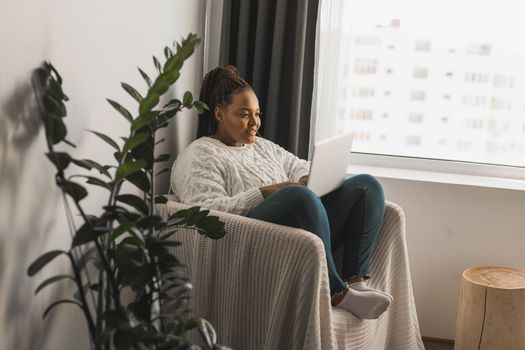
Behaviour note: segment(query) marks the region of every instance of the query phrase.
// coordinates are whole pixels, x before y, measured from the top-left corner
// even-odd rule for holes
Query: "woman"
[[[200,116],[197,140],[190,144],[177,159],[173,168],[171,181],[174,192],[181,202],[250,217],[270,222],[304,229],[318,235],[324,243],[327,261],[332,303],[363,319],[376,319],[391,305],[392,297],[388,294],[368,287],[365,280],[369,278],[370,257],[381,227],[384,213],[384,194],[381,186],[376,179],[368,175],[358,175],[346,180],[340,188],[320,198],[305,186],[308,179],[309,163],[298,158],[277,145],[256,135],[261,123],[261,114],[257,97],[248,83],[241,78],[235,67],[229,66],[225,68],[218,67],[207,74],[203,80],[200,99],[211,108]],[[332,255],[332,241],[336,247],[344,244],[344,253],[342,277],[336,270]]]

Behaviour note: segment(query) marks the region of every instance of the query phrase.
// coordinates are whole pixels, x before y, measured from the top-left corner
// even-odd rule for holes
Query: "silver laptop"
[[[350,158],[352,142],[352,138],[351,134],[344,134],[318,142],[314,145],[313,154],[307,187],[319,196],[322,196],[336,189],[342,185],[345,179]]]

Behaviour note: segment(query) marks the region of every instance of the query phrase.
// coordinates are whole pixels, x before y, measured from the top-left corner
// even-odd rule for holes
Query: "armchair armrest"
[[[218,240],[213,240],[187,229],[179,229],[171,238],[182,242],[181,246],[173,248],[177,257],[186,265],[185,272],[193,284],[190,305],[193,315],[207,318],[216,328],[219,342],[237,349],[304,349],[308,343],[312,348],[331,348],[331,340],[321,337],[320,329],[330,325],[320,325],[319,312],[331,312],[324,246],[320,238],[306,231],[217,211],[211,211],[211,215],[218,216],[225,224],[226,236]],[[171,201],[157,207],[159,214],[165,218],[177,211],[190,206]],[[326,347],[322,346],[327,341]]]

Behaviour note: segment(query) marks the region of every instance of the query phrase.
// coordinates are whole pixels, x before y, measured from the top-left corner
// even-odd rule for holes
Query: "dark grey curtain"
[[[311,106],[313,83],[316,26],[319,0],[224,0],[224,9],[221,38],[220,66],[231,64],[237,67],[241,74],[253,87],[257,94],[263,115],[261,133],[265,137],[303,158],[308,158]]]

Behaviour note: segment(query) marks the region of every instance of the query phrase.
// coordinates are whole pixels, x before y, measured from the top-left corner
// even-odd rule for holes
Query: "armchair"
[[[344,310],[331,306],[326,262],[323,243],[318,237],[306,231],[216,211],[211,212],[225,222],[226,236],[216,241],[187,230],[179,230],[172,238],[182,242],[181,246],[174,248],[179,259],[186,265],[185,270],[193,285],[190,303],[193,315],[206,318],[214,325],[218,335],[218,342],[236,349],[287,349],[378,349],[424,349],[420,334],[412,290],[405,235],[405,222],[403,210],[395,203],[387,202],[384,224],[372,258],[370,286],[389,292],[395,298],[389,309],[377,320],[361,320]],[[157,206],[160,215],[164,217],[189,206],[173,201]],[[336,264],[341,265],[342,249],[335,253]]]

